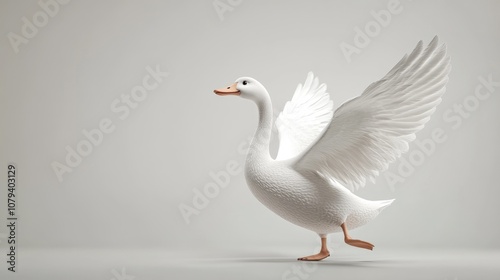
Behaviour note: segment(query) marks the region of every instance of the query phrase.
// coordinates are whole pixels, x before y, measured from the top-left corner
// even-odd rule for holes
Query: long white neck
[[[264,94],[266,96],[254,102],[257,104],[259,114],[259,118],[258,127],[249,148],[249,151],[247,157],[247,161],[258,162],[268,161],[272,160],[269,149],[270,142],[272,130],[273,116],[272,102],[268,94]]]

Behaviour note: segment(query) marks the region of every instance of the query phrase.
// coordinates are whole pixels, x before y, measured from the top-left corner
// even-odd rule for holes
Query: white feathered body
[[[302,174],[292,168],[289,161],[261,161],[249,156],[246,163],[245,174],[248,186],[257,199],[268,208],[284,219],[292,223],[315,232],[321,235],[341,231],[340,225],[345,222],[348,228],[353,229],[363,225],[375,218],[383,208],[389,205],[393,200],[371,201],[358,197],[339,183],[331,181],[313,172],[306,172]]]

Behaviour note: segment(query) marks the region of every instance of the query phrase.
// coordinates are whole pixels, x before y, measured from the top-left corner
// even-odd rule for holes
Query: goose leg
[[[326,234],[325,236],[321,236],[321,248],[319,253],[317,254],[304,257],[298,258],[298,260],[303,261],[318,261],[326,258],[330,256],[330,254],[327,247],[327,241]]]
[[[353,239],[349,236],[348,231],[345,225],[345,223],[341,224],[341,226],[342,229],[344,234],[344,241],[348,244],[352,246],[354,246],[370,250],[373,250],[374,245],[368,242],[360,240],[354,239]]]

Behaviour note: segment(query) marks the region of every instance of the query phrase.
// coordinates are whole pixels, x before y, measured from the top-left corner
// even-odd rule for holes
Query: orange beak
[[[227,95],[240,95],[240,91],[236,88],[237,83],[233,83],[233,84],[225,88],[215,89],[214,92],[215,93],[218,95],[222,96]]]

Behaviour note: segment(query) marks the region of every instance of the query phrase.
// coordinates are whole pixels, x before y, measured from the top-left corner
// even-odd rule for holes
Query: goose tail
[[[376,203],[378,207],[377,208],[377,209],[379,213],[384,209],[392,204],[395,199],[389,199],[391,200],[386,200],[374,201],[374,203]]]
[[[347,217],[346,222],[348,228],[353,229],[364,225],[376,218],[380,213],[384,209],[390,205],[391,205],[394,199],[388,200],[381,200],[375,201],[363,200],[362,204],[357,210],[352,213]]]

